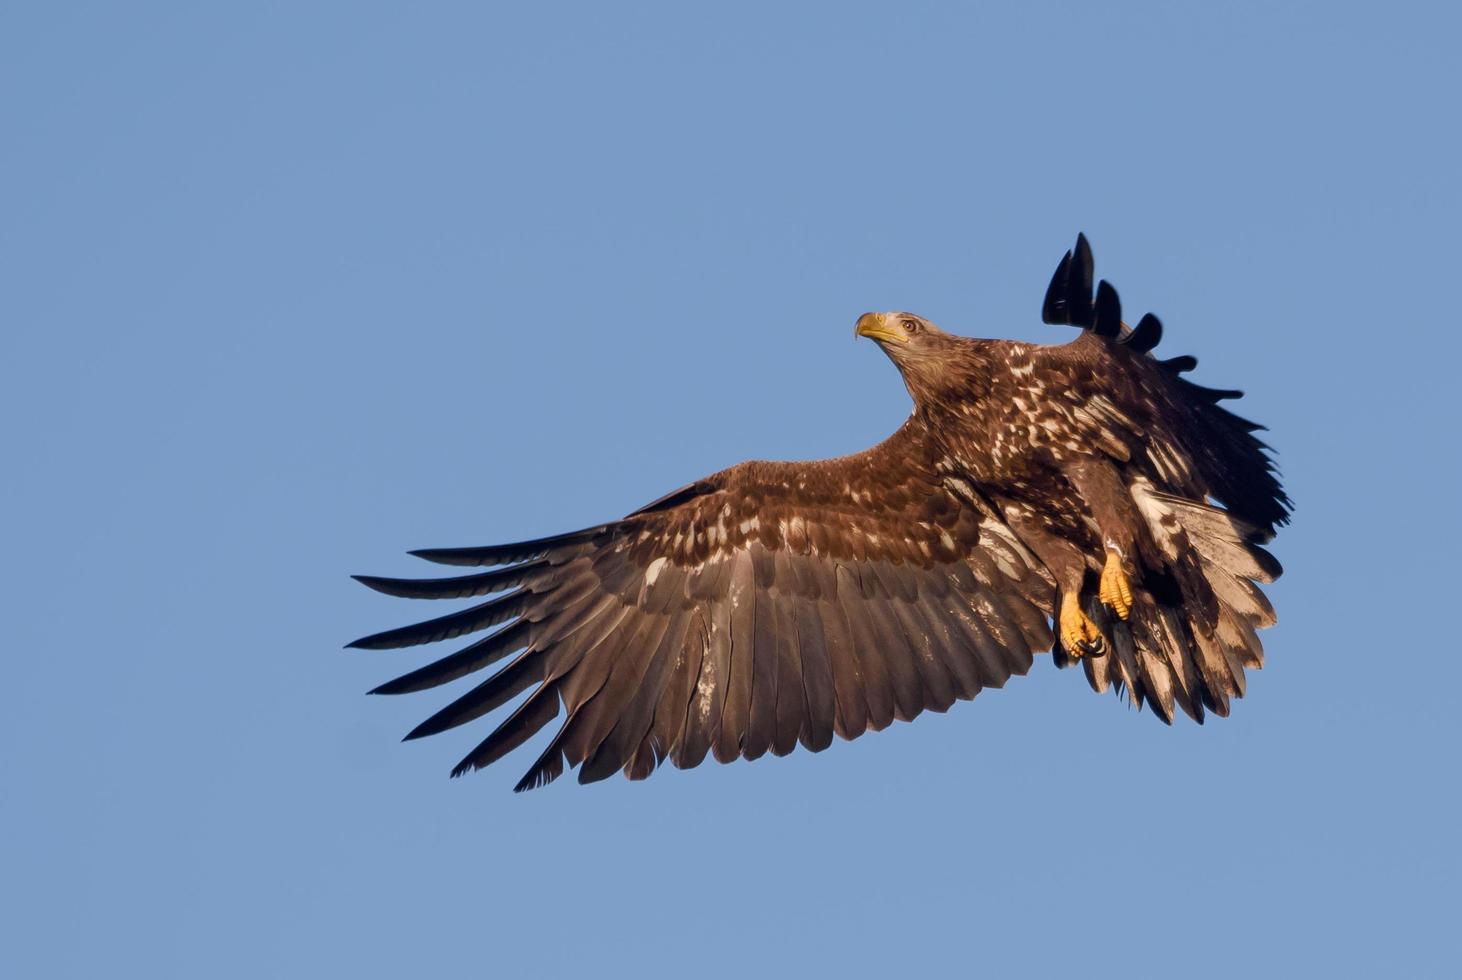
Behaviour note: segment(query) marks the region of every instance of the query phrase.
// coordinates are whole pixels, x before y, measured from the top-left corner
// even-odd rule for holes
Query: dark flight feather
[[[451,774],[455,778],[469,771],[485,767],[521,745],[536,734],[559,714],[559,701],[555,690],[541,689],[531,696],[455,767]]]
[[[519,621],[446,657],[380,685],[368,693],[387,695],[417,692],[445,684],[491,664],[526,644],[531,630],[531,624],[526,621]]]
[[[1089,244],[1084,235],[1079,235],[1074,250],[1066,253],[1051,280],[1043,304],[1043,321],[1050,324],[1076,326],[1087,328],[1092,326],[1094,318],[1092,295],[1094,265]]]
[[[1045,323],[1055,325],[1070,325],[1070,318],[1066,312],[1067,286],[1072,259],[1072,252],[1068,250],[1061,260],[1048,285],[1042,307],[1042,318]]]
[[[1071,270],[1068,280],[1067,305],[1071,325],[1089,328],[1093,322],[1092,294],[1094,267],[1090,246],[1084,234],[1079,234],[1073,254]]]
[[[514,564],[527,561],[591,541],[609,528],[607,524],[595,528],[508,544],[480,547],[423,549],[409,551],[410,555],[441,564],[471,566]]]
[[[374,650],[399,648],[439,641],[490,628],[519,615],[532,598],[532,593],[521,589],[494,600],[467,609],[409,626],[377,633],[351,642],[348,647]]]
[[[1120,302],[1116,290],[1106,280],[1102,280],[1097,288],[1094,316],[1090,328],[1095,335],[1111,338],[1118,338],[1122,328]]]
[[[1139,353],[1147,353],[1157,346],[1162,336],[1162,326],[1160,320],[1151,313],[1146,313],[1139,321],[1137,325],[1130,334],[1123,338],[1123,342],[1132,350]]]
[[[351,577],[376,591],[389,595],[407,598],[451,599],[473,597],[516,587],[527,583],[529,579],[542,578],[551,566],[548,561],[537,561],[474,575],[432,579],[406,579],[359,575]]]

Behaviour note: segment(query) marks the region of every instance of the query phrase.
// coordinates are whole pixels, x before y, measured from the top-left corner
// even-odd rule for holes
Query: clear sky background
[[[155,4],[7,3],[0,11],[0,408],[5,682],[0,700],[0,971],[9,976],[744,976],[1452,974],[1458,959],[1458,336],[1461,301],[1455,5],[1318,3],[894,5]],[[863,310],[914,309],[953,332],[1064,343],[1071,332],[1038,322],[1045,282],[1080,229],[1132,314],[1155,310],[1168,326],[1163,352],[1200,355],[1197,381],[1249,391],[1239,410],[1268,424],[1298,513],[1274,546],[1288,573],[1271,591],[1282,618],[1233,718],[1166,728],[1039,657],[1030,676],[951,711],[812,754],[512,795],[536,749],[462,781],[446,774],[487,725],[402,745],[398,737],[453,695],[365,698],[365,690],[426,660],[422,651],[345,652],[344,641],[445,609],[371,594],[346,574],[430,572],[406,548],[513,540],[612,519],[687,481],[745,458],[817,458],[870,446],[904,420],[909,401],[891,364],[850,329]]]

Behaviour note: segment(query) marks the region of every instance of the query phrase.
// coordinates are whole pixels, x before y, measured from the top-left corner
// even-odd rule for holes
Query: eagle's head
[[[855,326],[855,335],[873,339],[897,366],[916,405],[922,405],[939,394],[952,381],[951,362],[957,355],[960,338],[944,333],[928,320],[908,312],[869,313],[862,314]]]

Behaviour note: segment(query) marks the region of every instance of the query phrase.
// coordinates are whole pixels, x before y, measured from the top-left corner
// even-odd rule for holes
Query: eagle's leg
[[[1108,549],[1105,563],[1100,578],[1099,599],[1125,621],[1129,618],[1133,602],[1130,585],[1122,568],[1122,559],[1115,550]]]
[[[1133,560],[1136,553],[1136,529],[1141,526],[1130,492],[1115,466],[1106,458],[1084,457],[1065,467],[1066,475],[1089,509],[1103,540],[1105,558],[1100,577],[1098,598],[1122,620],[1128,619],[1134,604],[1129,576],[1134,569]]]
[[[1106,639],[1096,624],[1081,611],[1077,592],[1063,589],[1058,616],[1058,627],[1063,647],[1075,658],[1087,653],[1100,658],[1106,654]]]
[[[1107,652],[1107,641],[1101,630],[1081,609],[1080,595],[1087,565],[1086,557],[1077,545],[1049,531],[1025,504],[1002,501],[1002,511],[1009,525],[1052,575],[1057,585],[1057,599],[1054,619],[1057,632],[1063,649],[1075,659],[1087,654],[1099,657]]]

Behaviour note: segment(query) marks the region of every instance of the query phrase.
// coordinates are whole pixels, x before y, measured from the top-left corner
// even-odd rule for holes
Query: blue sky
[[[1419,4],[662,5],[88,4],[8,4],[0,13],[0,289],[6,683],[0,713],[0,967],[11,976],[608,975],[1169,974],[1441,975],[1455,968],[1458,850],[1456,593],[1458,194],[1454,7]],[[420,606],[368,593],[346,574],[427,571],[405,549],[516,539],[611,519],[693,478],[746,458],[811,458],[858,450],[894,430],[909,407],[894,369],[850,328],[864,309],[915,309],[953,332],[1065,342],[1037,313],[1049,272],[1080,229],[1131,311],[1155,310],[1168,326],[1163,350],[1200,356],[1199,382],[1248,390],[1242,411],[1268,424],[1298,511],[1274,549],[1285,565],[1268,663],[1230,719],[1168,729],[1039,658],[1031,676],[951,711],[812,755],[512,795],[531,750],[463,781],[445,778],[482,726],[404,745],[397,740],[447,695],[368,699],[363,691],[423,661],[417,653],[342,651],[345,640],[408,621]]]

